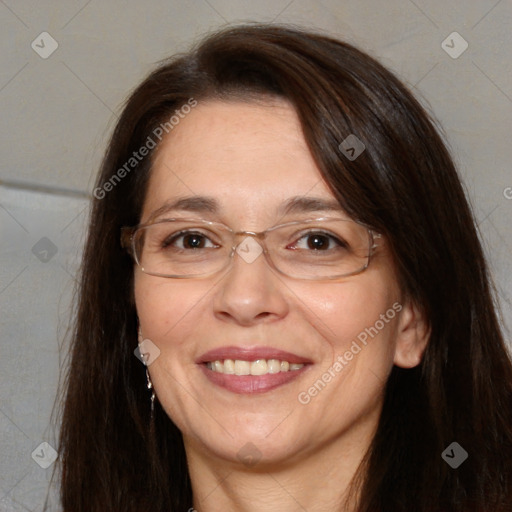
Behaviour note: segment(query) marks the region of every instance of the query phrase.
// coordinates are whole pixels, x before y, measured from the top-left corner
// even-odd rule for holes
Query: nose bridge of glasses
[[[236,243],[235,247],[239,245],[245,238],[250,237],[254,239],[260,240],[263,241],[265,237],[266,233],[266,230],[265,232],[243,231],[232,231],[233,243]],[[238,244],[237,242],[238,239]]]
[[[265,252],[266,248],[264,239],[267,232],[241,231],[235,231],[231,229],[228,231],[231,237],[231,257],[234,253],[243,242],[249,237],[252,238]]]
[[[263,258],[271,267],[273,265],[269,258],[265,241],[266,232],[242,231],[232,232],[232,240],[230,256],[231,262],[233,263],[235,253],[237,253],[239,258],[240,259],[249,264],[254,263],[263,253]]]

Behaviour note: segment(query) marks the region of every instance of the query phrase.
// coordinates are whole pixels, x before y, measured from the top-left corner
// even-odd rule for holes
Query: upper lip
[[[196,363],[201,364],[218,360],[222,360],[229,359],[236,360],[255,361],[261,359],[275,359],[291,363],[306,364],[313,362],[310,359],[285,351],[270,347],[261,346],[249,347],[226,346],[213,349],[203,354],[197,358]]]

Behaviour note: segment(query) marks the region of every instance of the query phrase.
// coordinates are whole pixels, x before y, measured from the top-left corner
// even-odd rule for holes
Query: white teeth
[[[235,360],[234,365],[235,375],[250,375],[251,371],[251,363],[247,361],[239,360]]]
[[[251,363],[251,375],[263,375],[267,373],[268,373],[268,366],[266,360],[256,360]]]
[[[300,369],[305,365],[301,363],[290,363],[287,361],[280,361],[276,359],[271,359],[267,360],[263,359],[252,361],[226,359],[225,361],[217,360],[206,364],[207,368],[215,372],[227,374],[234,374],[239,376],[246,375],[251,375],[258,376],[268,374],[273,374],[281,372],[295,371]]]
[[[226,359],[224,362],[224,369],[223,373],[228,374],[235,374],[235,366],[234,361],[230,359]]]
[[[279,373],[281,368],[281,364],[279,360],[274,359],[270,359],[267,363],[268,369],[268,373],[274,374],[275,373]]]

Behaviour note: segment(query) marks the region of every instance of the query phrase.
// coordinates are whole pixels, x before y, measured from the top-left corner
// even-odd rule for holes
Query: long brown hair
[[[345,42],[292,27],[254,24],[225,29],[206,38],[190,52],[164,62],[130,95],[115,129],[98,178],[83,259],[67,378],[60,439],[61,496],[64,512],[186,512],[192,505],[192,492],[181,434],[157,402],[151,429],[149,393],[145,387],[145,368],[132,353],[137,346],[135,305],[133,299],[133,263],[120,246],[120,227],[138,224],[151,165],[151,153],[131,168],[125,164],[154,134],[154,130],[192,98],[199,102],[213,98],[249,98],[260,94],[284,97],[296,108],[308,146],[327,184],[347,214],[387,236],[403,291],[426,313],[432,333],[421,364],[412,370],[394,367],[386,386],[384,405],[377,431],[369,449],[360,486],[359,512],[383,511],[404,512],[509,512],[512,508],[512,363],[500,329],[493,290],[473,217],[454,165],[433,121],[402,83],[374,59]],[[469,453],[468,460],[454,470],[440,456],[454,440]],[[367,146],[356,160],[347,159],[338,145],[353,133]]]

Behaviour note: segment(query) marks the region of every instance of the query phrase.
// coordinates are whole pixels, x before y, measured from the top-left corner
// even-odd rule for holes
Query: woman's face
[[[329,446],[355,447],[372,436],[381,408],[384,386],[394,363],[407,368],[419,364],[424,345],[417,311],[403,302],[384,238],[376,238],[376,252],[365,272],[336,281],[298,280],[273,271],[262,254],[253,261],[235,254],[230,269],[207,278],[183,279],[155,277],[135,268],[135,298],[142,336],[161,350],[149,369],[158,400],[184,436],[187,453],[210,459],[261,464],[298,460]],[[335,198],[324,182],[307,147],[295,111],[283,100],[264,103],[201,101],[162,141],[152,171],[140,222],[180,216],[224,223],[236,231],[260,231],[291,220],[326,216],[345,217],[343,211],[310,211],[281,214],[282,206],[292,198],[315,198],[331,202]],[[156,211],[179,198],[192,196],[206,196],[217,203],[216,211],[189,206],[187,210],[170,210],[155,216]],[[226,371],[265,373],[241,376],[210,370],[207,361],[240,360],[217,367]],[[299,363],[299,369],[287,369],[287,363]],[[253,366],[253,360],[266,360]]]

